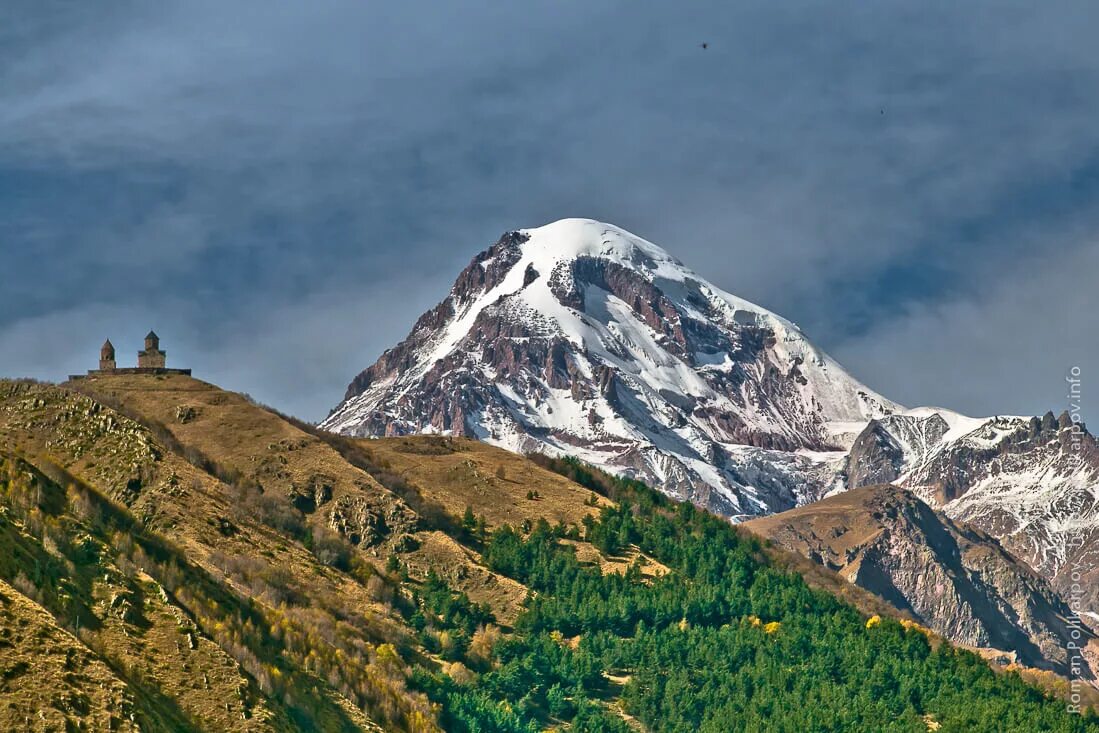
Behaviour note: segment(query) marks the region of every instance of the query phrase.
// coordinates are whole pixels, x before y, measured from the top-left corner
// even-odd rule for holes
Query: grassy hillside
[[[130,717],[138,706],[134,691],[103,662],[70,633],[58,626],[54,618],[39,605],[6,582],[0,580],[0,645],[3,662],[0,672],[0,694],[3,700],[2,720],[7,730],[46,728],[60,730],[77,726],[81,720],[95,729],[137,730]],[[157,711],[143,707],[141,717],[152,717]]]
[[[356,440],[322,434],[235,395],[186,377],[110,376],[62,386],[0,381],[0,729],[84,729],[333,731],[906,730],[1099,730],[1095,719],[1065,714],[1064,704],[897,619],[887,606],[823,570],[762,545],[707,514],[674,504],[636,483],[617,481],[570,462],[526,459],[475,442],[434,437]],[[34,673],[34,690],[18,681]]]

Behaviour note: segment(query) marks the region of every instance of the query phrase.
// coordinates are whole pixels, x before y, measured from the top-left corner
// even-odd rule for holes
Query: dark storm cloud
[[[538,3],[181,3],[12,3],[0,16],[0,243],[5,251],[0,300],[0,373],[55,377],[86,367],[105,334],[126,354],[149,326],[157,326],[174,361],[189,363],[198,374],[309,418],[319,417],[338,400],[349,378],[405,333],[418,313],[441,298],[459,268],[503,231],[573,215],[606,219],[653,240],[717,283],[794,319],[869,385],[908,403],[944,403],[970,413],[1032,412],[1061,406],[1060,372],[1075,363],[1096,364],[1096,327],[1090,318],[1059,337],[1064,310],[1095,310],[1085,279],[1096,263],[1099,175],[1099,65],[1091,3],[1009,4],[569,3]]]

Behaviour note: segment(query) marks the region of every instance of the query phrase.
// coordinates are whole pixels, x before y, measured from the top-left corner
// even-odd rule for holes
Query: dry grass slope
[[[15,562],[0,565],[0,576],[15,580],[66,535],[87,534],[101,547],[95,562],[86,568],[62,556],[59,571],[77,592],[81,612],[69,614],[57,598],[38,598],[42,613],[79,632],[133,696],[137,719],[152,730],[294,730],[306,689],[312,716],[327,730],[433,730],[431,705],[405,688],[401,670],[379,660],[382,645],[393,644],[406,665],[415,659],[432,664],[396,609],[431,570],[488,607],[506,629],[518,614],[528,589],[483,567],[474,538],[452,531],[469,505],[486,531],[506,522],[518,526],[542,519],[575,527],[609,501],[516,455],[473,442],[424,438],[345,442],[283,418],[243,397],[184,376],[124,375],[79,382],[79,392],[48,385],[0,381],[0,444],[10,459],[38,477],[25,486],[7,485],[7,500],[23,514],[8,539]],[[585,543],[577,543],[581,558],[609,569],[625,568],[630,558],[604,558]],[[343,564],[325,561],[318,539],[338,537],[350,559]],[[393,555],[399,557],[406,581],[384,569]],[[39,485],[49,487],[47,499],[28,499]],[[417,516],[404,497],[425,511]]]
[[[56,731],[73,729],[82,723],[90,730],[138,731],[138,727],[130,719],[137,705],[133,691],[100,659],[71,634],[58,626],[52,616],[9,584],[0,579],[0,729],[8,731]]]
[[[476,515],[485,517],[488,530],[506,524],[518,527],[524,522],[544,518],[552,524],[580,525],[585,515],[598,513],[598,508],[611,503],[559,475],[543,469],[521,456],[471,439],[430,436],[372,439],[360,439],[355,442],[374,455],[377,462],[416,486],[426,499],[437,503],[454,516],[461,516],[467,506],[474,507]],[[528,499],[528,492],[538,493]]]
[[[390,606],[354,577],[321,563],[308,549],[234,504],[234,489],[163,446],[148,430],[87,397],[48,386],[0,383],[0,441],[56,479],[61,487],[57,517],[41,519],[39,506],[28,507],[28,519],[37,525],[67,524],[78,507],[95,517],[95,524],[127,522],[164,550],[165,557],[149,559],[152,551],[116,529],[102,544],[110,548],[94,572],[128,581],[125,591],[141,596],[146,611],[138,624],[122,623],[120,633],[99,640],[115,667],[128,671],[128,681],[159,692],[182,709],[181,718],[195,723],[194,727],[174,725],[160,729],[249,730],[271,716],[264,713],[269,701],[289,697],[297,704],[313,706],[312,716],[329,721],[332,730],[369,730],[372,725],[360,709],[385,710],[398,717],[405,698],[402,679],[370,666],[374,648],[383,643],[407,644],[408,633]],[[101,637],[113,628],[101,602],[115,593],[89,581],[82,601],[97,621],[95,635]],[[171,617],[154,611],[161,593],[154,588],[141,591],[137,569],[147,568],[164,590]],[[197,662],[206,648],[218,650],[214,666],[239,668],[234,681]],[[66,483],[87,488],[71,500],[64,497]],[[155,619],[163,618],[173,632],[160,635]],[[427,702],[410,697],[407,706],[428,710]],[[337,671],[323,682],[315,676],[329,668]],[[276,721],[273,729],[292,730],[296,727]],[[131,638],[139,638],[132,657],[127,647]],[[356,664],[335,661],[346,656],[359,660]],[[173,659],[182,647],[188,660]],[[228,720],[214,722],[218,709]],[[266,643],[276,634],[278,644]]]

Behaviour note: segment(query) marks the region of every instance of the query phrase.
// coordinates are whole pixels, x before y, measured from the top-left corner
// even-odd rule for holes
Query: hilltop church
[[[105,341],[100,351],[99,368],[88,371],[86,375],[71,375],[69,379],[81,379],[86,377],[116,374],[174,374],[191,375],[191,369],[171,369],[166,367],[166,352],[160,349],[159,338],[153,330],[145,336],[143,349],[138,351],[137,367],[117,367],[115,349],[109,338]]]

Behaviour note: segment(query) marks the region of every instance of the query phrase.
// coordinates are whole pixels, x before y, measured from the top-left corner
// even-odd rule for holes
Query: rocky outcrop
[[[899,476],[904,462],[904,455],[902,447],[883,427],[879,420],[871,420],[849,450],[845,466],[845,478],[848,486],[854,487],[892,482]]]
[[[293,482],[288,493],[290,500],[294,507],[303,513],[309,514],[325,504],[332,498],[335,482],[334,478],[321,474],[316,474],[301,486]]]
[[[365,547],[373,547],[387,540],[394,544],[402,544],[408,541],[403,538],[416,529],[416,520],[414,515],[401,504],[394,502],[381,504],[364,496],[342,496],[334,502],[327,515],[329,527],[354,545]]]
[[[908,490],[886,485],[852,490],[794,510],[748,522],[745,526],[779,545],[802,554],[844,575],[849,581],[876,594],[956,643],[1010,652],[1020,663],[1068,674],[1073,645],[1092,646],[1088,654],[1094,664],[1099,643],[1047,581],[1002,547],[993,537],[973,527],[954,521],[931,508]],[[1085,677],[1095,679],[1090,667],[1085,668]]]

